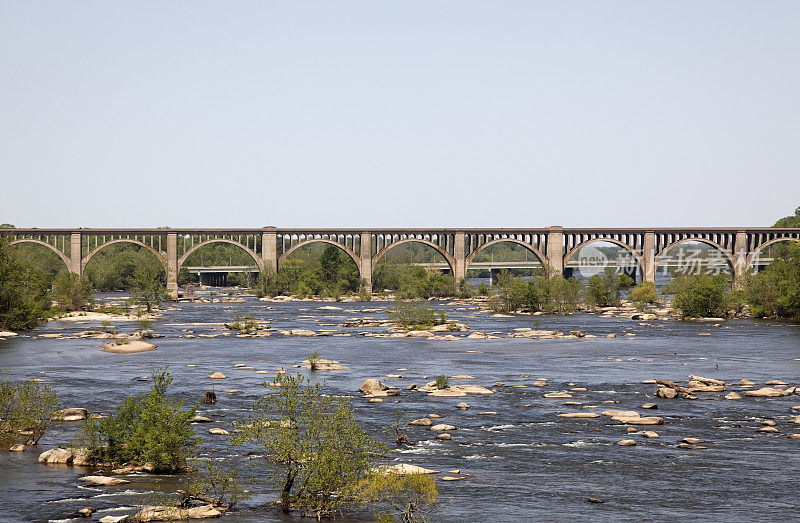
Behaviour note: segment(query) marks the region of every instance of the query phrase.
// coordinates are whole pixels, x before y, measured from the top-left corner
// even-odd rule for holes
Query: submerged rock
[[[157,346],[140,340],[132,341],[119,344],[116,342],[103,345],[101,350],[104,352],[120,354],[128,354],[152,351],[157,350]]]
[[[114,486],[132,483],[128,480],[109,476],[89,475],[91,476],[84,476],[79,478],[79,481],[93,485],[106,486]]]
[[[770,387],[766,387],[755,390],[750,390],[745,392],[745,396],[760,397],[765,397],[769,398],[774,397],[779,397],[786,396],[787,392],[781,389],[774,388]]]

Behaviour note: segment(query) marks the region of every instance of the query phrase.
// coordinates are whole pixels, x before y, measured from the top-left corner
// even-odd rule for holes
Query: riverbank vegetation
[[[188,461],[192,458],[199,441],[190,423],[196,414],[197,405],[184,410],[184,403],[167,395],[167,390],[173,379],[167,368],[152,371],[153,385],[147,393],[127,398],[116,409],[115,413],[100,420],[88,419],[77,439],[77,446],[86,448],[90,462],[118,465],[129,464],[142,466],[146,464],[157,472],[174,472],[186,470]]]
[[[35,445],[46,432],[53,416],[60,408],[59,400],[54,390],[48,385],[33,380],[18,381],[0,380],[0,445],[6,448],[21,443],[28,445]]]
[[[749,306],[753,316],[763,318],[780,318],[800,321],[800,244],[796,244],[782,246],[779,257],[763,270],[746,278],[744,284],[745,299]]]
[[[320,244],[309,244],[297,249],[283,262],[279,271],[275,274],[263,274],[259,276],[256,291],[261,296],[271,296],[287,294],[303,297],[316,296],[338,298],[346,294],[357,293],[361,287],[360,276],[355,262],[339,248],[332,245]]]
[[[388,319],[409,330],[425,330],[432,327],[446,323],[446,318],[444,312],[441,312],[437,315],[436,311],[425,301],[419,301],[397,300],[392,307],[387,310]]]
[[[683,318],[712,317],[727,317],[732,309],[741,307],[738,294],[732,291],[730,278],[726,275],[696,274],[698,275],[682,275],[675,277],[669,285],[664,289],[666,293],[673,295],[672,306]]]

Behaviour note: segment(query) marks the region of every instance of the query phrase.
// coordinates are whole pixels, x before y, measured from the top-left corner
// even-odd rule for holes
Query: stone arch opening
[[[733,279],[734,267],[734,262],[729,252],[716,242],[702,238],[687,238],[673,243],[664,248],[655,259],[655,272],[656,285],[660,287],[668,284],[678,275],[716,274],[725,274]]]
[[[154,248],[137,240],[129,239],[115,239],[98,246],[87,253],[81,262],[82,270],[97,291],[106,292],[130,290],[135,271],[140,267],[144,267],[155,275],[162,283],[166,285],[167,262],[166,258]]]
[[[759,272],[767,267],[776,257],[781,256],[789,245],[796,244],[800,244],[800,240],[792,238],[777,238],[764,243],[748,256],[746,270],[752,272]]]
[[[278,292],[302,296],[320,295],[330,297],[338,297],[344,294],[360,291],[362,281],[360,263],[354,253],[335,241],[317,238],[298,244],[289,249],[279,257],[277,274],[275,278]]]
[[[601,275],[609,268],[628,275],[637,283],[641,282],[643,278],[643,261],[641,255],[630,246],[623,242],[612,238],[596,238],[578,244],[564,256],[564,273],[566,277],[575,277],[581,280],[585,281],[597,274]]]
[[[546,265],[546,258],[535,248],[521,241],[511,238],[501,238],[485,243],[465,258],[467,280],[471,285],[482,283],[492,285],[498,273],[505,270],[518,277],[532,277],[542,272]]]
[[[447,252],[432,242],[422,239],[409,238],[394,242],[380,250],[373,258],[373,272],[372,276],[373,290],[395,292],[400,298],[426,298],[434,296],[438,297],[452,295],[455,291],[454,271],[455,261]]]
[[[249,288],[254,285],[257,277],[261,270],[261,259],[255,252],[238,242],[222,238],[207,240],[194,245],[181,256],[178,261],[178,286],[190,283],[197,283],[215,286],[240,286]]]
[[[32,239],[21,239],[10,242],[8,245],[13,247],[12,252],[16,258],[27,261],[41,268],[53,276],[61,272],[70,270],[70,260],[65,254],[58,250],[52,245],[40,240]]]

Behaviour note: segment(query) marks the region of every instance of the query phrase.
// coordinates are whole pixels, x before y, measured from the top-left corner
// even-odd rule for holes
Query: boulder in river
[[[120,354],[128,354],[152,351],[156,350],[158,346],[140,340],[130,341],[126,340],[124,343],[116,342],[103,345],[101,351],[106,352]]]
[[[786,396],[787,395],[786,391],[777,388],[769,387],[766,387],[755,390],[750,390],[745,392],[745,396],[758,397],[765,397],[769,398]]]
[[[221,511],[208,504],[209,505],[187,508],[168,506],[149,506],[145,507],[131,518],[132,521],[140,522],[163,521],[170,521],[194,519],[198,519],[217,518],[223,516]]]
[[[661,398],[672,399],[677,396],[677,391],[673,388],[661,386],[655,391],[654,395]]]
[[[597,413],[585,412],[570,412],[568,413],[563,413],[557,414],[558,417],[571,418],[595,418],[601,416]]]
[[[424,426],[432,426],[432,422],[429,418],[425,417],[427,418],[422,418],[414,420],[410,422],[409,421],[409,425]]]
[[[458,404],[457,403],[456,408],[463,410],[469,409],[470,407],[470,405],[464,402],[462,402]]]
[[[67,422],[74,421],[81,421],[86,419],[88,415],[87,409],[83,408],[66,408],[60,410],[53,414],[50,420],[59,421],[63,421]]]
[[[616,445],[623,446],[635,446],[636,444],[635,440],[626,439],[628,440],[623,440],[617,441]]]
[[[224,379],[226,378],[225,374],[224,374],[220,372],[214,372],[209,375],[210,380],[211,379],[216,379],[216,380],[220,379]]]
[[[104,486],[114,486],[132,483],[128,480],[127,480],[110,476],[91,475],[87,476],[79,477],[79,481],[93,485]]]
[[[730,400],[738,400],[742,398],[742,396],[736,392],[733,391],[725,395],[725,399]]]
[[[375,392],[384,391],[388,389],[389,387],[377,379],[367,379],[358,390],[366,394],[374,394]]]
[[[441,432],[456,430],[456,427],[451,425],[445,424],[437,424],[430,427],[430,430],[434,431]]]
[[[207,404],[215,404],[217,401],[216,393],[213,391],[205,391],[202,398],[200,403]]]
[[[19,443],[11,446],[9,449],[10,452],[24,452],[27,447],[23,444]]]
[[[402,463],[394,465],[380,468],[381,469],[377,469],[385,474],[438,474],[440,471],[429,469],[423,467]]]
[[[46,464],[69,464],[73,462],[74,457],[71,449],[55,448],[43,452],[39,455],[38,462]]]

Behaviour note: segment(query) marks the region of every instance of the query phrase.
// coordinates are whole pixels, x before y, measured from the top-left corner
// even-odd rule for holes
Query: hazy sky
[[[148,226],[332,227],[431,226],[713,226],[768,225],[800,206],[800,11],[799,1],[541,2],[527,1],[197,2],[47,2],[0,0],[0,220],[23,226],[143,227]]]

